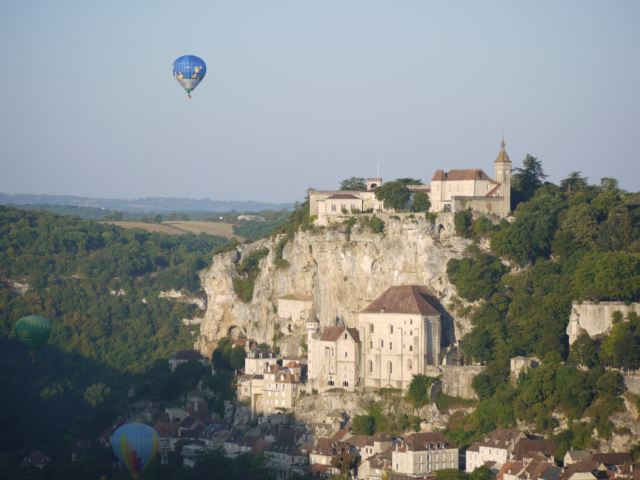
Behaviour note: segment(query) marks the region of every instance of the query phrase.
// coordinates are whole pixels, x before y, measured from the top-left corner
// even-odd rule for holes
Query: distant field
[[[193,233],[195,234],[204,233],[242,240],[242,237],[233,234],[233,224],[220,222],[194,221],[174,221],[164,222],[160,224],[147,223],[134,221],[114,221],[112,222],[102,222],[116,225],[124,228],[141,229],[151,232],[156,232],[180,235],[180,234]]]

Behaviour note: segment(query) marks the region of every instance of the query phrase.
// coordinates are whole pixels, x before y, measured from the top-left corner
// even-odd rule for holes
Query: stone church
[[[425,373],[426,367],[440,365],[442,334],[442,321],[437,301],[425,286],[407,285],[390,287],[358,314],[358,328],[339,326],[327,327],[320,333],[317,322],[307,322],[308,338],[308,381],[312,389],[322,391],[337,387],[352,391],[360,387],[379,388],[389,387],[407,389],[414,375]]]

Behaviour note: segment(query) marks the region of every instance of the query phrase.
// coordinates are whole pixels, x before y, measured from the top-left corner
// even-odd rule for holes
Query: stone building
[[[500,428],[490,433],[480,442],[476,442],[469,447],[466,452],[466,472],[472,472],[477,468],[484,465],[487,462],[497,463],[500,467],[512,458],[512,453],[517,443],[522,439],[526,438],[525,434],[516,429],[504,429]]]
[[[274,415],[294,407],[299,394],[300,379],[298,363],[294,365],[295,369],[283,368],[274,362],[264,366],[261,373],[243,373],[237,377],[237,395],[239,400],[248,401],[250,406],[251,417]]]
[[[392,472],[412,477],[418,477],[423,478],[435,471],[449,469],[458,469],[459,459],[458,460],[459,450],[455,447],[440,433],[416,433],[406,436],[403,442],[392,451]]]
[[[321,391],[339,387],[349,391],[354,391],[359,384],[360,344],[358,329],[341,326],[334,326],[325,328],[320,335],[318,331],[320,325],[316,322],[307,322],[308,336],[308,381],[311,387]]]
[[[488,215],[494,215],[504,219],[509,213],[511,200],[511,175],[512,163],[506,151],[504,139],[502,141],[500,150],[494,163],[495,180],[491,178],[481,169],[459,169],[447,171],[437,170],[432,178],[430,191],[431,211],[436,212],[450,211],[455,212],[469,208],[473,211]]]
[[[383,183],[381,178],[367,178],[367,191],[358,191],[352,190],[346,191],[332,190],[324,191],[313,189],[308,189],[310,216],[317,216],[318,225],[327,225],[333,219],[339,219],[342,217],[349,216],[355,213],[364,212],[378,213],[384,210],[383,203],[376,198],[374,190]]]
[[[506,151],[506,145],[503,138],[499,152],[494,162],[494,178],[492,178],[481,169],[455,169],[447,171],[438,170],[432,175],[431,185],[406,185],[412,195],[418,192],[424,192],[429,196],[432,212],[454,212],[469,209],[477,213],[503,218],[507,217],[511,209],[511,179],[512,163]],[[326,225],[334,221],[341,221],[347,217],[360,212],[378,213],[387,211],[382,202],[375,197],[375,189],[383,183],[382,178],[368,178],[366,191],[317,190],[312,188],[308,189],[310,216],[317,216],[318,225]]]
[[[364,386],[376,388],[389,387],[407,389],[414,375],[424,373],[425,365],[439,365],[442,334],[441,316],[436,308],[437,300],[424,286],[408,285],[390,287],[367,307],[359,313],[358,320],[359,337],[361,341],[362,360],[361,371]]]

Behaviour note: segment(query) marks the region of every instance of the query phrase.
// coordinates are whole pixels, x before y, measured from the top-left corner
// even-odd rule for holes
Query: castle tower
[[[376,178],[368,178],[366,179],[367,183],[367,191],[371,191],[383,184],[382,178],[378,177],[374,177]]]
[[[316,318],[306,318],[307,340],[307,369],[308,367],[307,375],[309,387],[314,388],[319,372],[320,365],[319,340],[318,334],[320,325]]]
[[[503,137],[501,143],[501,148],[494,162],[495,175],[495,179],[500,185],[499,194],[503,199],[502,215],[506,216],[511,211],[511,179],[512,163],[506,151],[504,139]]]

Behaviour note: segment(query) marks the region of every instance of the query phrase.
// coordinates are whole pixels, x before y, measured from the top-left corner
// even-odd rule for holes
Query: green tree
[[[231,366],[234,370],[238,370],[243,368],[246,354],[244,347],[236,346],[231,351],[229,355],[229,362]]]
[[[569,195],[585,189],[588,187],[588,182],[586,177],[582,176],[580,171],[572,171],[565,179],[561,180],[560,185],[561,189],[567,194]]]
[[[570,350],[569,360],[576,365],[583,365],[589,368],[593,368],[599,364],[598,351],[595,343],[591,337],[583,330],[571,346],[571,352]]]
[[[407,397],[414,407],[415,409],[425,405],[430,402],[430,390],[432,386],[438,379],[437,377],[431,377],[423,374],[413,375],[407,394]]]
[[[413,210],[417,212],[426,212],[430,209],[431,205],[427,194],[423,192],[417,192],[413,197]]]
[[[500,261],[498,258],[484,253],[476,248],[471,250],[472,256],[461,259],[451,259],[447,264],[447,274],[450,280],[455,286],[461,296],[469,300],[474,301],[483,298],[488,299],[496,290],[499,284],[501,278],[508,270]]]
[[[367,187],[366,179],[359,177],[350,177],[345,179],[340,182],[340,190],[361,191],[366,191]]]
[[[540,161],[528,153],[523,161],[523,166],[515,168],[515,172],[513,176],[512,187],[512,195],[513,209],[519,204],[525,202],[532,198],[537,190],[543,185],[544,179],[548,177],[544,172]]]
[[[573,289],[575,297],[580,300],[589,299],[595,301],[633,301],[640,300],[640,255],[621,252],[595,252],[584,255],[577,265],[573,281]]]
[[[457,235],[467,238],[471,237],[472,230],[471,230],[473,219],[472,210],[463,210],[455,213],[454,218],[455,231]]]
[[[360,435],[372,435],[376,432],[375,420],[373,416],[367,415],[356,415],[353,420],[353,430],[355,434]]]
[[[87,387],[84,393],[84,398],[93,408],[102,403],[103,403],[106,398],[110,392],[110,388],[106,385],[102,383],[94,383]]]
[[[377,199],[383,201],[385,209],[405,210],[407,206],[410,197],[410,193],[405,184],[398,181],[392,181],[385,183],[376,189],[375,194]]]

